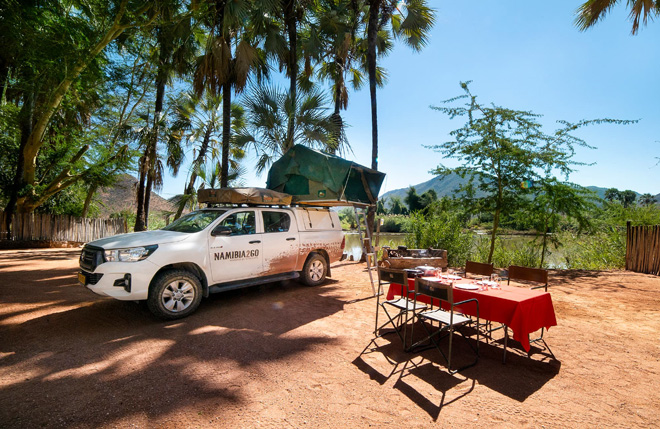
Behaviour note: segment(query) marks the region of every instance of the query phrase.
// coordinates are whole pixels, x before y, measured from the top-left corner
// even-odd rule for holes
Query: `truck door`
[[[299,235],[296,223],[291,212],[286,210],[270,209],[262,209],[261,213],[264,228],[263,239],[263,253],[264,275],[269,275],[294,271],[296,266],[300,246]]]
[[[257,212],[252,208],[228,214],[214,227],[209,238],[210,261],[213,283],[222,283],[230,281],[251,278],[261,275],[263,269],[262,234],[257,232]]]

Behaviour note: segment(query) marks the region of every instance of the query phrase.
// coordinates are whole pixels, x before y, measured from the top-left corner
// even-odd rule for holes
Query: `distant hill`
[[[107,217],[111,214],[120,212],[126,210],[135,213],[136,209],[136,201],[137,179],[129,175],[123,175],[115,185],[110,187],[101,189],[97,192],[96,199],[100,212],[99,217]],[[176,211],[176,205],[152,192],[150,199],[150,213],[161,212],[172,212]]]
[[[458,197],[457,193],[460,186],[468,182],[467,178],[463,179],[458,174],[452,173],[442,178],[437,176],[425,182],[413,186],[419,196],[430,189],[433,189],[437,194],[439,199],[446,195],[450,197],[454,196]],[[387,192],[380,196],[380,200],[386,198],[388,207],[392,197],[398,197],[403,201],[409,188],[402,188]],[[605,192],[608,188],[593,186],[587,186],[586,188],[596,193],[599,198],[604,199]],[[659,204],[660,202],[660,193],[654,197]],[[641,195],[636,192],[638,197]],[[479,190],[476,195],[479,196]]]
[[[432,188],[437,194],[438,198],[441,198],[445,196],[451,197],[456,195],[460,186],[468,182],[468,178],[463,179],[458,174],[452,173],[443,177],[437,176],[428,181],[413,186],[419,196]],[[403,201],[409,188],[402,188],[400,189],[392,190],[380,196],[380,200],[386,198],[390,200],[394,197],[399,197]]]

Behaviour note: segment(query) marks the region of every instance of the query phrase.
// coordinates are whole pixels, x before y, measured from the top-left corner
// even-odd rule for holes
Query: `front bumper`
[[[146,259],[145,260],[136,262],[111,262],[100,264],[92,273],[81,267],[78,278],[80,282],[94,293],[104,296],[108,296],[120,300],[147,300],[149,285],[154,276],[161,267]],[[115,285],[126,278],[129,273],[131,286],[129,292],[123,285]]]

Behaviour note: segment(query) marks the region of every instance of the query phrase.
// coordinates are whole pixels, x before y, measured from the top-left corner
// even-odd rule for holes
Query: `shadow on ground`
[[[98,297],[75,283],[75,268],[59,268],[51,270],[0,274],[0,302],[16,304],[21,310],[6,312],[0,319],[0,419],[7,427],[84,426],[94,427],[134,416],[162,417],[174,413],[239,404],[245,401],[244,386],[234,378],[238,375],[249,378],[262,364],[290,358],[320,345],[334,342],[333,338],[323,334],[309,335],[292,333],[297,328],[342,310],[345,303],[331,296],[334,286],[330,283],[320,288],[308,288],[293,282],[280,282],[215,295],[204,301],[195,315],[179,321],[163,322],[154,318],[143,305]],[[59,258],[57,252],[51,252],[52,258]],[[32,257],[26,255],[25,260],[28,264]],[[72,303],[82,304],[72,309]]]
[[[452,375],[446,371],[446,362],[435,348],[418,353],[403,351],[401,342],[395,334],[390,334],[373,340],[353,362],[357,368],[381,385],[393,381],[393,387],[399,390],[414,404],[426,412],[436,421],[444,407],[470,394],[477,383],[515,400],[521,402],[540,389],[560,372],[561,362],[551,359],[546,351],[533,346],[530,357],[520,349],[516,349],[516,341],[507,354],[507,363],[503,365],[501,344],[480,342],[480,358],[476,365]],[[468,345],[460,341],[454,341],[452,356],[452,368],[459,367],[473,359],[473,355]],[[438,391],[441,395],[440,401],[433,401],[430,394],[424,392]],[[446,337],[441,343],[443,351],[448,354]]]

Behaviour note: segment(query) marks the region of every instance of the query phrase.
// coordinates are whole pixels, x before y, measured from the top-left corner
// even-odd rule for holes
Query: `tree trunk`
[[[333,131],[332,141],[333,147],[328,147],[328,152],[335,155],[340,143],[343,121],[340,112],[343,103],[342,100],[342,91],[344,83],[343,79],[342,62],[341,58],[337,57],[335,60],[335,65],[337,69],[338,77],[335,82],[334,109],[332,116],[333,125],[337,128]]]
[[[88,189],[88,191],[85,200],[81,217],[85,218],[88,214],[90,205],[93,197],[95,193],[98,188],[98,185],[92,184]]]
[[[220,181],[221,187],[228,187],[229,165],[229,160],[231,129],[231,83],[227,80],[223,85],[223,120],[222,143],[221,166],[221,174]]]
[[[145,184],[147,172],[146,161],[146,154],[142,157],[141,157],[139,162],[140,166],[138,181],[138,186],[136,194],[136,219],[134,229],[135,232],[142,231],[146,230],[144,212],[144,206]]]
[[[377,113],[377,105],[376,90],[377,86],[376,77],[376,64],[377,56],[376,47],[378,27],[378,19],[380,10],[381,0],[370,0],[368,27],[368,46],[367,57],[371,103],[372,135],[372,157],[371,168],[377,171],[378,165],[378,136]],[[370,206],[367,215],[367,227],[372,232],[374,228],[375,214],[375,206]]]
[[[491,234],[491,240],[489,253],[487,263],[492,263],[492,260],[494,252],[496,233],[499,226],[500,213],[501,209],[498,207],[495,212],[493,223],[493,228]]]
[[[150,199],[151,193],[155,180],[155,170],[160,123],[163,110],[164,95],[168,74],[167,68],[169,52],[171,48],[163,32],[162,28],[159,29],[158,41],[160,50],[158,70],[156,80],[156,94],[154,115],[152,132],[145,148],[144,163],[144,168],[146,175],[146,184],[144,191],[142,202],[143,209],[140,220],[140,224],[141,229],[138,229],[138,220],[136,215],[135,231],[144,231],[148,229],[148,222]],[[141,181],[140,186],[143,186]]]
[[[547,234],[548,236],[547,229],[547,222],[544,228],[544,233],[542,247],[542,252],[540,264],[539,268],[543,268],[544,261],[546,249],[547,249]]]
[[[13,186],[10,190],[9,200],[5,208],[6,220],[5,226],[8,233],[7,237],[11,237],[11,225],[13,214],[18,210],[20,213],[21,207],[17,207],[19,192],[28,184],[25,180],[23,168],[24,168],[24,149],[28,142],[29,137],[32,133],[34,113],[34,93],[31,89],[27,94],[20,112],[19,116],[21,136],[16,169]]]
[[[369,82],[371,103],[372,133],[372,159],[371,168],[377,171],[378,165],[378,137],[377,114],[377,105],[376,90],[377,86],[376,75],[376,66],[377,54],[376,49],[378,26],[378,20],[381,0],[370,0],[369,16],[368,23],[368,48],[367,55]]]
[[[73,83],[91,62],[106,46],[120,35],[125,29],[119,24],[126,10],[127,1],[123,0],[119,8],[112,26],[90,50],[86,55],[82,55],[80,60],[74,65],[55,89],[44,105],[38,110],[42,112],[37,118],[25,144],[21,148],[21,162],[17,169],[21,171],[21,184],[27,185],[35,183],[36,165],[37,157],[40,149],[44,142],[43,138],[51,119],[58,109],[62,101]],[[30,194],[16,198],[17,211],[24,212],[23,206]]]
[[[285,150],[293,146],[294,142],[295,121],[296,109],[295,109],[297,98],[297,77],[298,73],[297,56],[297,32],[295,10],[295,0],[287,0],[285,7],[285,20],[287,31],[289,44],[288,61],[288,73],[290,81],[290,88],[289,90],[292,103],[292,109],[288,119],[287,132],[285,140]]]
[[[196,180],[197,176],[197,168],[202,165],[205,159],[209,144],[210,140],[210,136],[213,130],[213,123],[208,125],[208,126],[197,157],[195,161],[193,162],[191,176],[188,184],[184,190],[183,199],[182,203],[179,206],[176,214],[174,220],[178,219],[181,215],[184,208],[185,202],[185,197],[188,195],[192,195],[194,191],[194,184]]]

